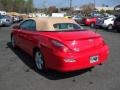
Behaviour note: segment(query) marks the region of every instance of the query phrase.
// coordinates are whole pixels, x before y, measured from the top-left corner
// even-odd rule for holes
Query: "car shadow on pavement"
[[[58,80],[72,77],[84,74],[85,73],[91,71],[92,68],[88,69],[82,70],[71,72],[64,73],[51,70],[46,71],[42,71],[42,72],[37,70],[34,64],[34,61],[29,55],[19,48],[13,49],[15,48],[12,48],[11,42],[8,42],[7,44],[8,48],[10,48],[13,52],[14,54],[18,56],[18,57],[24,64],[28,66],[28,69],[24,70],[26,72],[30,72],[28,71],[32,70],[41,75],[50,80]]]

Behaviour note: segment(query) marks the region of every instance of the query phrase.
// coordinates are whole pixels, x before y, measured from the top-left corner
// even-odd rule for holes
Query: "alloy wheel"
[[[38,70],[43,70],[44,68],[44,62],[43,57],[40,51],[37,51],[35,54],[35,63]]]
[[[92,22],[90,26],[93,28],[95,27],[95,24],[93,23]]]

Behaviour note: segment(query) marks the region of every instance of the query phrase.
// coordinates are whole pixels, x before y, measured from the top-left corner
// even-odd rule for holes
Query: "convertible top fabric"
[[[71,23],[78,24],[72,19],[64,18],[60,18],[56,17],[58,18],[54,18],[50,17],[52,18],[48,17],[44,17],[46,18],[30,18],[36,22],[36,27],[37,31],[56,31],[55,27],[54,29],[54,24],[61,23]]]

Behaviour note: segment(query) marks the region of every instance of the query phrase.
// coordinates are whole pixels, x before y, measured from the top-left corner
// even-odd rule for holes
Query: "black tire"
[[[120,33],[120,30],[117,29],[117,32]]]
[[[40,50],[37,49],[34,53],[34,59],[35,65],[37,69],[37,70],[41,71],[45,71],[45,64],[43,55]]]
[[[95,23],[91,23],[90,26],[92,28],[96,27],[95,26]]]
[[[11,36],[11,42],[12,48],[16,48],[16,42],[13,36]]]

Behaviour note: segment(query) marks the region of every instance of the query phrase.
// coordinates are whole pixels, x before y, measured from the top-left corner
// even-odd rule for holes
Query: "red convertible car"
[[[71,19],[61,18],[32,18],[24,21],[19,25],[17,25],[13,26],[11,36],[11,41],[13,48],[18,47],[22,49],[34,58],[35,64],[38,70],[52,69],[55,70],[59,71],[64,72],[79,70],[88,68],[93,67],[97,65],[102,64],[107,58],[109,53],[109,49],[108,47],[101,36],[101,35],[98,34],[89,30],[84,29],[79,26],[75,21]]]

